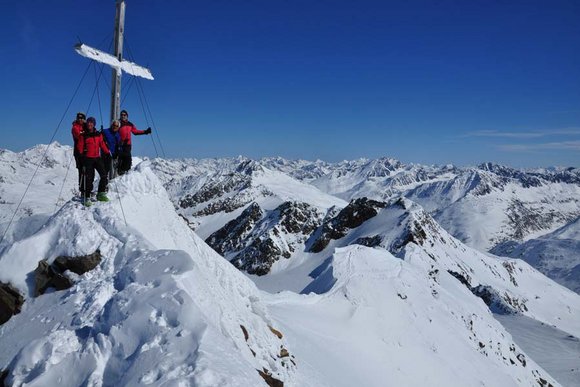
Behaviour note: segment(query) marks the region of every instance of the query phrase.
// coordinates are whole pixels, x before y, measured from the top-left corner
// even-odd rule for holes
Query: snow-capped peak
[[[110,193],[111,203],[99,203],[88,209],[75,202],[69,202],[36,233],[12,244],[0,257],[1,282],[11,282],[27,296],[25,308],[2,326],[0,368],[8,370],[7,382],[16,386],[31,380],[43,385],[76,386],[86,382],[90,385],[183,384],[204,386],[227,385],[258,385],[264,382],[259,372],[270,374],[277,380],[288,381],[295,369],[290,357],[291,349],[271,328],[273,324],[254,284],[199,239],[176,214],[165,191],[146,163],[142,163],[136,170],[113,181]],[[41,258],[52,262],[57,255],[87,254],[97,249],[101,251],[104,260],[95,270],[84,275],[71,289],[43,295],[34,299],[30,297],[28,277]]]

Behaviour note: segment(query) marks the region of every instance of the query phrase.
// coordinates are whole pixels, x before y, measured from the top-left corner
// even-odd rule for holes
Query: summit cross
[[[111,109],[110,112],[110,122],[119,118],[120,108],[121,86],[121,77],[123,71],[134,76],[138,76],[150,80],[154,79],[149,69],[138,65],[137,64],[123,59],[123,41],[125,13],[125,0],[116,0],[116,7],[115,30],[115,40],[114,55],[109,54],[100,50],[91,47],[82,43],[75,45],[75,50],[81,55],[88,58],[108,65],[112,67]]]

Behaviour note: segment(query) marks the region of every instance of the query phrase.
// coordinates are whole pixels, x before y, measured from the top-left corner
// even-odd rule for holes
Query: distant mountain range
[[[578,169],[554,169],[523,171],[490,164],[469,168],[405,165],[392,159],[346,161],[336,164],[278,159],[137,160],[133,171],[110,182],[110,201],[87,208],[71,198],[76,188],[76,171],[70,169],[71,148],[53,143],[45,157],[46,145],[19,153],[0,151],[0,232],[13,222],[0,247],[0,304],[7,295],[19,294],[25,304],[0,327],[0,378],[9,384],[74,385],[186,384],[203,386],[226,385],[351,386],[357,384],[382,387],[386,380],[397,385],[520,385],[557,386],[562,380],[574,384],[580,374],[573,366],[563,370],[548,362],[540,364],[517,344],[493,314],[523,316],[560,331],[565,340],[577,342],[579,336],[580,295],[552,281],[529,264],[551,275],[567,270],[565,285],[577,286],[572,252],[579,242],[580,188]],[[80,275],[67,271],[61,274],[73,287],[36,295],[33,290],[37,271],[64,255],[75,259],[98,250],[104,259],[93,271]],[[531,261],[491,255],[489,248],[502,253]],[[562,254],[546,255],[558,245]]]

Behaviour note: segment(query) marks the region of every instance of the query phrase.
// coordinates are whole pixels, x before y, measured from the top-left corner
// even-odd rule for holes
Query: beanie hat
[[[95,126],[96,124],[96,119],[93,117],[88,117],[86,121],[87,123],[92,122]]]

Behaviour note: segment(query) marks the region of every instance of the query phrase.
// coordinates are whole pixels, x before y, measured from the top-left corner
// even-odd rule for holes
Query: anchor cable
[[[0,240],[0,246],[4,240],[25,197],[33,181],[37,174],[40,167],[44,161],[51,145],[59,130],[61,125],[65,118],[74,100],[89,70],[92,63],[89,63],[70,100],[67,105],[63,114],[59,122],[52,135],[40,161],[37,166],[12,216]]]

